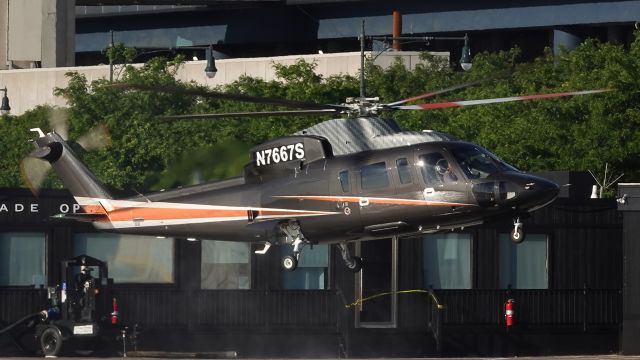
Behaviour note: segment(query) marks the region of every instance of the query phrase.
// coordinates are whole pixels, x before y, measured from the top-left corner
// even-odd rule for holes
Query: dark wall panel
[[[554,230],[550,249],[552,257],[550,273],[551,287],[559,289],[579,289],[584,287],[592,289],[620,289],[622,285],[622,266],[620,260],[622,256],[622,231],[618,228],[583,228],[559,228]]]

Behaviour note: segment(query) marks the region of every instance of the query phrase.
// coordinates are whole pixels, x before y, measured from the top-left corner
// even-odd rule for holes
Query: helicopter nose
[[[546,179],[532,175],[527,174],[523,175],[519,174],[517,175],[513,174],[504,187],[506,194],[502,192],[503,187],[501,185],[501,198],[512,204],[509,204],[521,210],[532,211],[538,209],[547,205],[557,198],[560,189],[558,185]]]
[[[507,172],[509,173],[503,173],[490,180],[488,179],[473,184],[472,191],[479,205],[485,207],[499,206],[500,207],[510,207],[522,211],[532,211],[547,205],[557,197],[559,192],[559,186],[551,181],[535,176],[523,173]]]

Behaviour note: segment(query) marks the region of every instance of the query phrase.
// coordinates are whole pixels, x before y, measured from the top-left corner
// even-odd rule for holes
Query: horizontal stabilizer
[[[105,218],[105,214],[99,214],[79,213],[67,213],[63,214],[59,214],[52,216],[52,218],[59,219],[72,220],[84,222],[93,222]]]

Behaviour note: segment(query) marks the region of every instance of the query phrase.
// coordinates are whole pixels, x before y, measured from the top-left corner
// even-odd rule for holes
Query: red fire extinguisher
[[[118,318],[119,314],[118,309],[118,303],[116,298],[114,296],[112,303],[112,307],[113,311],[111,314],[111,323],[114,325],[118,323]]]
[[[515,300],[513,299],[508,299],[505,304],[505,323],[507,327],[508,328],[514,325],[514,310]]]

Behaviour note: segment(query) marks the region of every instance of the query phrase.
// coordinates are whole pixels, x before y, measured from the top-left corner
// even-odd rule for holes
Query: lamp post
[[[463,70],[467,71],[471,69],[472,65],[470,49],[470,41],[467,33],[464,37],[452,37],[430,36],[367,36],[365,34],[364,18],[362,24],[360,39],[361,64],[360,79],[360,97],[365,99],[364,70],[364,59],[365,39],[373,41],[381,41],[385,44],[385,48],[377,55],[372,59],[374,60],[382,53],[393,48],[389,46],[390,41],[398,47],[401,41],[423,41],[427,43],[433,40],[452,41],[464,41],[464,44],[462,48],[462,54],[460,60],[460,65]]]
[[[174,53],[178,50],[185,50],[189,49],[198,50],[205,50],[205,52],[207,63],[205,69],[204,68],[205,74],[209,79],[215,77],[217,70],[215,63],[215,58],[213,54],[213,45],[205,46],[184,46],[164,49],[152,48],[145,48],[135,47],[136,53],[133,60],[140,56],[154,53],[167,52],[172,52]],[[114,75],[114,54],[109,55],[109,81],[112,82]],[[109,49],[113,49],[116,45],[114,42],[114,31],[110,29],[110,42],[107,48],[103,50],[103,53],[107,53]]]
[[[217,69],[215,65],[215,58],[213,55],[213,47],[214,46],[210,45],[205,49],[207,63],[205,69],[205,73],[208,78],[214,78],[217,72]]]
[[[469,38],[467,34],[465,34],[464,39],[464,45],[463,45],[461,57],[460,62],[461,68],[466,71],[470,70],[472,66],[470,50],[469,42]]]
[[[6,87],[2,89],[0,89],[4,94],[1,100],[0,111],[0,115],[8,115],[11,109],[9,105],[9,100],[7,94],[7,89]]]

